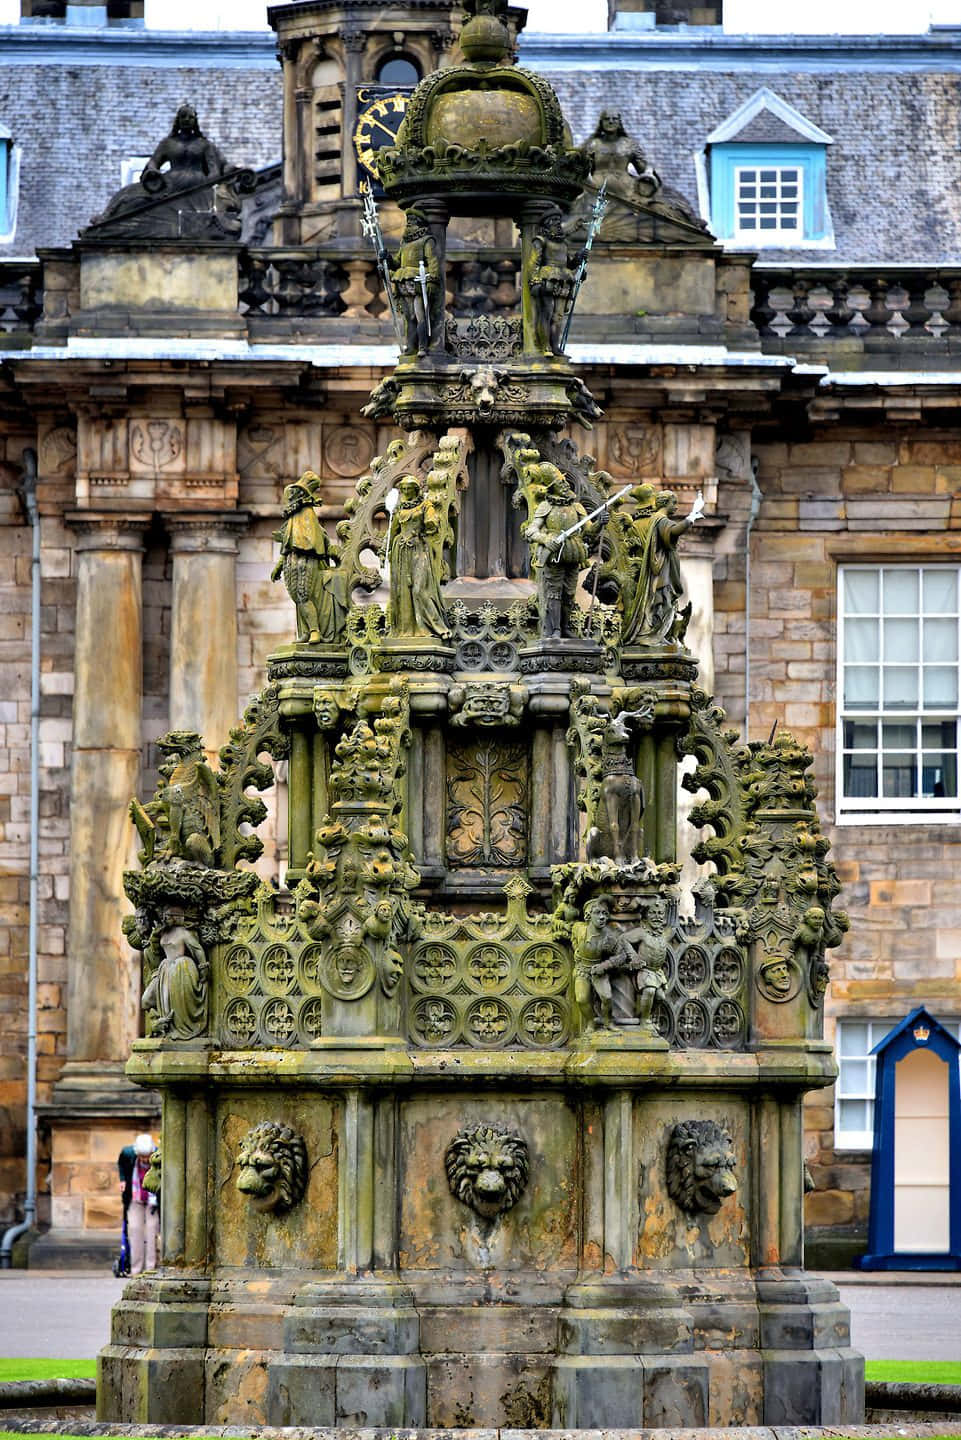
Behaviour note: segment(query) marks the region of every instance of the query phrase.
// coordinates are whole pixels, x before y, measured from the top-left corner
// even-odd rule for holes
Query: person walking
[[[118,1158],[118,1170],[126,1215],[130,1258],[130,1274],[135,1275],[156,1268],[159,1230],[159,1212],[157,1195],[144,1188],[143,1182],[150,1165],[150,1158],[156,1148],[153,1137],[147,1132],[136,1136],[132,1146],[125,1146]]]

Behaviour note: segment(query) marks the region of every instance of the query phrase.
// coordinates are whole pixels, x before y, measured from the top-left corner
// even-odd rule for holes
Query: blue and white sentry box
[[[856,1262],[863,1269],[961,1270],[961,1044],[923,1007],[918,1007],[881,1040],[872,1052],[876,1057],[876,1085],[868,1252]]]

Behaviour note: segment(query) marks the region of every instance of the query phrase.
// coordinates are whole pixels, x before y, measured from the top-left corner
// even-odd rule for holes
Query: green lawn
[[[868,1381],[961,1384],[961,1362],[939,1361],[910,1361],[884,1360],[880,1361],[867,1361],[865,1365],[865,1376]]]
[[[92,1359],[0,1358],[0,1382],[39,1380],[51,1378],[96,1378],[96,1361]]]

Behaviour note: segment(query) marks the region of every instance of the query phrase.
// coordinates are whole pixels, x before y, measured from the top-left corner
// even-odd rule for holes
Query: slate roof
[[[591,134],[601,109],[616,108],[664,180],[698,205],[695,157],[710,133],[764,86],[834,138],[828,149],[828,193],[836,250],[762,251],[763,258],[804,263],[961,264],[961,31],[953,35],[908,41],[880,38],[844,42],[806,37],[774,41],[708,35],[642,44],[623,36],[521,37],[521,61],[552,79],[577,141]],[[273,36],[218,37],[204,48],[204,37],[167,35],[160,40],[112,36],[110,63],[97,63],[96,38],[88,33],[74,60],[42,64],[42,51],[30,56],[13,28],[0,35],[0,123],[7,123],[22,151],[17,232],[0,254],[26,256],[38,247],[67,244],[118,187],[121,159],[151,152],[185,99],[196,102],[202,126],[230,160],[257,168],[277,161],[281,153],[281,72],[273,56]],[[763,111],[743,137],[786,139],[790,129]],[[60,37],[46,35],[45,54],[51,59]],[[136,44],[145,52],[133,63],[129,57]]]
[[[712,131],[764,84],[834,138],[827,152],[828,201],[837,244],[835,250],[764,250],[763,259],[796,259],[803,263],[961,263],[961,73],[842,69],[824,72],[751,70],[610,69],[556,70],[539,59],[531,65],[552,80],[577,141],[591,133],[602,108],[619,109],[625,124],[667,184],[676,187],[697,206],[695,155]]]

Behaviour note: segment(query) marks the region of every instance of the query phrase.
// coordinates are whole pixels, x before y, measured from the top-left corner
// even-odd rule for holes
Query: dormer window
[[[707,188],[706,207],[712,230],[723,243],[746,248],[829,249],[835,246],[826,192],[827,150],[833,138],[767,88],[760,90],[708,136],[703,177]]]
[[[786,245],[803,236],[803,162],[790,165],[752,165],[735,167],[735,234],[748,240],[757,239],[763,242],[782,237]]]

